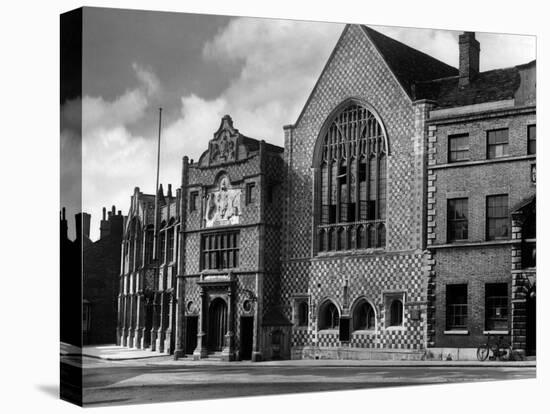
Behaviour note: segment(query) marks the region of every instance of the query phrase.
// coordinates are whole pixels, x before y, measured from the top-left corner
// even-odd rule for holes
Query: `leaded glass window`
[[[366,108],[356,103],[351,103],[335,116],[322,137],[322,145],[317,162],[318,172],[318,183],[317,187],[319,204],[316,208],[318,220],[317,238],[327,237],[327,240],[317,240],[318,251],[343,250],[384,247],[386,240],[385,222],[386,214],[386,202],[387,154],[386,141],[382,127],[377,118]],[[334,244],[326,235],[335,234]]]

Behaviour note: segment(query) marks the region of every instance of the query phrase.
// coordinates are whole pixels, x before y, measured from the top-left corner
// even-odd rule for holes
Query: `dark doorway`
[[[240,354],[240,360],[250,360],[252,356],[253,338],[253,329],[254,321],[253,317],[241,317],[241,323]]]
[[[151,338],[152,320],[153,307],[152,303],[152,299],[147,299],[145,307],[145,328],[143,334],[143,348],[147,348],[150,347]]]
[[[528,296],[527,303],[527,318],[526,341],[526,351],[527,355],[534,356],[536,355],[536,294],[533,289]]]
[[[198,322],[198,316],[188,316],[185,321],[186,325],[185,351],[185,354],[189,355],[193,354],[193,353],[197,346]]]
[[[277,360],[281,359],[281,350],[282,338],[283,334],[281,330],[277,330],[272,332],[271,344],[272,348],[272,358],[273,360]]]
[[[212,301],[209,308],[208,331],[208,349],[215,352],[223,349],[225,335],[227,331],[227,306],[225,301],[221,298],[217,298]]]

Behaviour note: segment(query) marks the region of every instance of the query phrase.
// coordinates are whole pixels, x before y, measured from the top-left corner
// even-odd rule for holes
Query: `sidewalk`
[[[159,361],[149,365],[161,366],[174,364],[193,367],[204,366],[242,367],[243,368],[266,367],[270,366],[277,367],[492,367],[523,368],[536,367],[536,361],[427,361],[399,360],[309,360],[295,360],[265,361],[259,362],[243,361],[227,362],[207,359],[196,361],[187,358],[176,360],[167,360]]]
[[[149,350],[145,350],[125,347],[114,345],[85,346],[81,348],[65,343],[61,343],[61,347],[60,354],[63,356],[78,355],[82,354],[83,357],[88,357],[106,360],[115,361],[165,357],[171,356],[167,353],[153,352]]]
[[[340,367],[344,366],[357,367],[504,367],[513,368],[522,367],[536,367],[536,360],[514,361],[485,361],[481,362],[476,360],[466,361],[414,360],[312,360],[288,360],[255,362],[247,361],[223,362],[225,361],[204,359],[196,361],[188,357],[175,360],[169,354],[154,352],[148,350],[134,349],[113,345],[106,345],[102,346],[85,346],[82,350],[82,356],[113,361],[149,359],[159,358],[147,363],[148,366],[182,365],[192,367],[209,366],[253,368],[270,366],[277,367]],[[79,354],[79,348],[72,347],[72,354]],[[66,347],[64,354],[62,345],[62,354],[68,355],[71,349]]]

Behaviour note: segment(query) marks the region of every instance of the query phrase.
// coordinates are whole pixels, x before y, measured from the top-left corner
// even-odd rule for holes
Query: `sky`
[[[91,240],[98,239],[102,207],[114,206],[127,215],[131,194],[136,186],[146,193],[154,194],[158,124],[158,108],[163,107],[160,180],[165,189],[170,182],[175,190],[180,184],[182,156],[186,155],[195,160],[204,152],[223,115],[230,114],[242,134],[283,146],[283,126],[295,122],[343,29],[344,24],[127,10],[88,8],[84,12],[82,106],[82,209],[92,215]],[[529,36],[475,33],[481,47],[480,66],[482,71],[525,63],[535,59],[535,37]],[[458,31],[371,26],[377,30],[453,66],[458,67]],[[66,121],[61,136],[62,148],[70,148],[75,136],[73,119],[80,103],[70,99],[62,104],[61,115]],[[72,217],[77,207],[67,205],[72,236]]]

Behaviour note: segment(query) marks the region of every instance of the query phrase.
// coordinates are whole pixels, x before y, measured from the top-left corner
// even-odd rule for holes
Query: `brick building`
[[[62,209],[60,220],[60,264],[61,290],[63,299],[61,303],[61,341],[65,343],[89,345],[108,344],[115,342],[117,310],[118,280],[121,259],[120,250],[122,231],[123,217],[120,210],[116,214],[114,205],[106,218],[106,209],[103,207],[103,215],[100,225],[100,239],[94,242],[90,238],[90,229],[91,215],[85,212],[75,214],[75,227],[76,239],[70,240],[68,236],[68,224],[65,215],[65,208]],[[82,297],[76,296],[77,303],[73,303],[74,291],[82,291]],[[82,331],[69,330],[67,326],[82,326]],[[73,312],[79,308],[81,312]]]
[[[83,341],[84,345],[93,344],[110,344],[116,341],[116,325],[118,286],[117,280],[119,273],[121,256],[120,249],[122,238],[122,227],[124,218],[120,211],[116,212],[114,205],[108,213],[103,207],[103,215],[100,224],[100,237],[97,241],[86,243],[83,249],[83,299],[84,303],[83,312]],[[88,213],[82,213],[82,232],[85,239],[89,240],[90,221],[91,217]],[[77,222],[81,220],[77,217]]]
[[[121,344],[201,358],[217,355],[224,359],[327,358],[372,358],[415,359],[448,352],[460,358],[458,349],[473,349],[485,340],[485,332],[509,332],[516,348],[526,350],[530,345],[528,314],[534,296],[535,188],[531,181],[535,166],[535,64],[479,73],[479,46],[472,33],[461,34],[459,70],[362,25],[347,25],[296,122],[284,127],[284,149],[241,135],[227,115],[197,163],[183,157],[182,184],[175,195],[144,195],[136,188],[125,228],[119,304],[119,335]]]
[[[453,358],[475,358],[475,349],[491,334],[502,336],[518,350],[534,354],[535,316],[534,309],[536,220],[535,191],[536,127],[535,62],[510,68],[479,72],[479,44],[473,33],[465,33],[459,38],[460,56],[459,76],[422,83],[416,90],[429,100],[428,132],[427,235],[430,264],[429,288],[430,311],[428,319],[428,346],[435,347],[434,353],[451,354]]]

